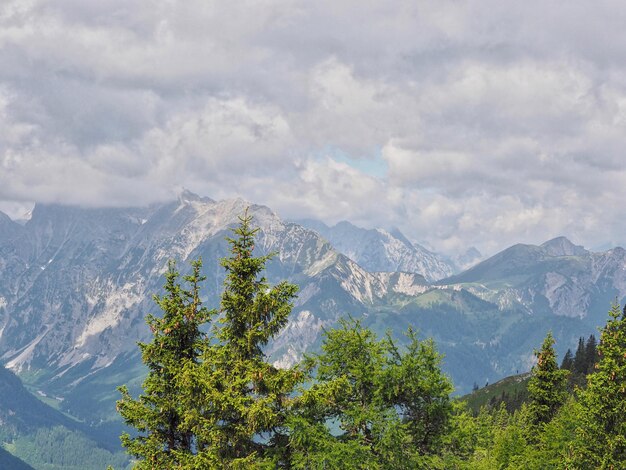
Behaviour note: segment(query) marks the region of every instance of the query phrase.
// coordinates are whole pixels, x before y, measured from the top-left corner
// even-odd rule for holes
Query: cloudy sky
[[[136,205],[167,199],[184,188],[218,199],[237,196],[268,205],[284,217],[315,217],[330,223],[346,219],[363,226],[400,227],[409,237],[448,253],[474,245],[487,255],[516,242],[539,243],[561,233],[590,248],[626,242],[626,3],[619,1],[486,0],[466,1],[317,1],[97,0],[3,0],[0,4],[0,207],[14,216],[34,201],[89,205]]]

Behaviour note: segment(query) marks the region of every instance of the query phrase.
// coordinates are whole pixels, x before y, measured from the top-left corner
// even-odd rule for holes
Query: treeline
[[[137,468],[153,469],[272,468],[319,469],[557,469],[626,468],[626,321],[618,305],[613,306],[598,345],[593,342],[597,365],[588,364],[587,343],[582,342],[585,356],[575,370],[576,357],[570,353],[572,372],[558,365],[550,333],[536,353],[537,361],[528,384],[528,400],[515,409],[484,407],[476,416],[461,402],[450,399],[452,385],[440,368],[441,358],[431,340],[422,341],[409,329],[405,346],[398,345],[390,336],[380,338],[353,319],[342,321],[337,329],[326,330],[320,352],[309,356],[291,369],[278,369],[268,362],[262,348],[286,326],[297,287],[285,282],[270,286],[262,275],[269,256],[253,256],[256,229],[251,228],[251,219],[246,213],[230,242],[231,255],[221,262],[227,273],[219,311],[206,309],[200,300],[201,264],[198,260],[182,284],[173,263],[166,274],[165,295],[154,298],[164,313],[146,318],[153,335],[152,342],[140,344],[143,359],[150,371],[137,400],[122,386],[118,410],[126,422],[137,430],[136,435],[123,434],[122,443],[137,460]],[[583,362],[591,369],[585,389],[577,387],[574,393],[567,391],[570,377],[582,373]]]
[[[568,383],[570,391],[575,391],[576,387],[580,387],[584,388],[586,384],[587,375],[594,372],[594,367],[599,358],[597,347],[597,342],[595,335],[591,334],[586,341],[583,337],[579,338],[578,346],[574,355],[569,348],[564,356],[561,364],[561,368],[570,371]]]
[[[571,393],[576,393],[577,389],[584,389],[587,384],[587,375],[594,371],[594,367],[598,360],[597,341],[595,335],[591,334],[587,339],[580,337],[578,341],[578,346],[574,355],[569,348],[563,357],[560,368],[568,371],[567,389]],[[511,390],[503,389],[496,394],[492,394],[485,404],[490,408],[499,408],[502,404],[510,414],[519,409],[523,404],[528,402],[529,398],[528,392],[525,386],[515,387]],[[473,389],[473,393],[478,392],[479,388],[476,383]],[[472,408],[477,411],[478,407],[472,403]],[[524,384],[526,380],[519,379]]]

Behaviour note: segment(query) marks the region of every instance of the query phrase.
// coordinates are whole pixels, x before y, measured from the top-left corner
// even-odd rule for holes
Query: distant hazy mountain
[[[120,209],[90,209],[38,204],[24,227],[0,216],[0,357],[7,366],[44,393],[64,398],[58,406],[90,421],[110,418],[117,395],[115,386],[125,382],[136,388],[144,373],[135,343],[150,337],[143,318],[148,313],[158,313],[151,296],[160,291],[168,259],[175,258],[184,273],[189,261],[201,256],[207,278],[202,295],[209,307],[217,305],[224,274],[218,260],[229,252],[225,237],[248,205],[260,230],[256,247],[258,254],[278,253],[268,265],[267,276],[271,282],[287,279],[301,286],[288,326],[266,350],[277,365],[291,365],[306,351],[314,350],[320,343],[323,328],[331,327],[340,317],[350,315],[383,335],[386,330],[400,338],[409,325],[420,331],[422,336],[432,336],[446,357],[444,366],[460,392],[468,391],[475,382],[491,381],[530,368],[533,349],[539,346],[548,328],[553,330],[560,351],[575,346],[578,337],[595,331],[595,327],[604,323],[611,300],[626,296],[626,253],[620,247],[601,253],[589,252],[561,238],[540,246],[516,245],[455,276],[429,283],[452,269],[436,255],[410,244],[401,234],[363,230],[346,223],[329,231],[343,234],[332,237],[319,226],[312,228],[282,220],[268,208],[239,200],[215,201],[184,192],[177,200],[144,208]]]
[[[14,238],[20,234],[22,230],[22,226],[15,222],[14,222],[4,213],[0,212],[0,240],[6,241]]]
[[[17,436],[33,432],[42,427],[64,426],[76,430],[79,424],[41,401],[31,394],[22,384],[19,378],[7,369],[0,367],[0,415],[1,431],[4,436]]]
[[[626,251],[620,247],[599,253],[593,253],[573,244],[563,236],[549,241],[539,246],[517,244],[480,263],[469,270],[440,282],[446,284],[454,284],[461,285],[482,298],[503,303],[517,302],[522,305],[532,314],[543,311],[559,316],[576,317],[600,324],[605,321],[607,306],[616,298],[621,301],[626,295]]]
[[[316,231],[340,252],[344,254],[370,272],[411,272],[421,274],[427,281],[435,281],[452,275],[455,271],[453,266],[440,255],[436,254],[417,244],[412,243],[397,229],[391,232],[381,229],[364,229],[345,221],[330,227],[319,221],[308,219],[296,221],[301,225]]]
[[[25,463],[25,462],[14,456],[7,451],[0,447],[0,468],[14,470],[35,470],[31,466]]]
[[[474,266],[480,262],[484,257],[475,247],[471,247],[464,251],[449,258],[451,263],[455,267],[455,271],[458,272],[464,271]]]

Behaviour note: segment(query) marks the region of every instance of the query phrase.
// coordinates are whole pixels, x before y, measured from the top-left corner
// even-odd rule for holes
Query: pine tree
[[[148,315],[147,322],[153,334],[152,342],[140,345],[143,360],[150,370],[143,386],[143,394],[136,400],[131,397],[126,387],[119,387],[123,397],[118,402],[118,409],[127,424],[137,429],[139,436],[122,435],[122,440],[129,453],[140,459],[136,468],[171,469],[275,468],[288,465],[286,423],[289,402],[295,386],[303,377],[297,370],[278,369],[267,362],[262,348],[286,325],[297,287],[284,281],[271,288],[262,274],[270,255],[258,257],[253,256],[255,236],[259,230],[251,227],[252,217],[245,212],[234,232],[236,236],[230,240],[230,256],[221,261],[227,273],[221,301],[220,317],[206,333],[200,328],[218,314],[201,306],[199,291],[201,261],[194,262],[192,275],[183,277],[189,287],[184,288],[178,283],[179,275],[172,262],[166,275],[165,296],[154,298],[163,311],[163,317]]]
[[[143,361],[150,371],[143,384],[143,393],[136,400],[131,397],[126,386],[119,387],[122,397],[116,405],[127,425],[134,427],[140,433],[132,438],[127,432],[121,436],[123,445],[131,455],[141,459],[136,468],[174,468],[180,464],[181,456],[192,453],[196,443],[192,432],[183,425],[184,409],[180,399],[182,392],[178,378],[185,363],[197,363],[201,350],[206,343],[206,336],[200,329],[215,313],[202,306],[199,293],[200,284],[205,278],[199,274],[202,264],[199,260],[192,263],[192,273],[183,278],[188,287],[184,289],[179,283],[179,274],[176,270],[174,262],[170,262],[166,276],[165,295],[153,297],[164,314],[160,317],[148,315],[146,321],[154,336],[150,343],[139,343]]]
[[[573,373],[576,374],[582,375],[586,374],[587,363],[584,337],[579,337],[577,349],[574,357],[573,368]]]
[[[535,425],[540,426],[549,422],[555,415],[559,409],[567,399],[567,391],[566,391],[568,371],[559,368],[556,359],[556,355],[553,346],[555,342],[551,332],[549,332],[544,340],[541,349],[534,352],[537,359],[537,364],[533,367],[528,385],[528,391],[530,400],[529,407],[529,411],[531,422]]]
[[[597,344],[595,336],[591,334],[588,339],[585,346],[585,374],[593,373],[595,363],[597,362]]]
[[[580,401],[582,409],[577,430],[576,450],[572,468],[587,468],[620,469],[626,468],[626,310],[622,312],[618,304],[614,303],[609,313],[609,319],[601,334],[600,343],[597,348],[599,360],[595,367],[595,372],[588,376],[588,388],[581,393]]]

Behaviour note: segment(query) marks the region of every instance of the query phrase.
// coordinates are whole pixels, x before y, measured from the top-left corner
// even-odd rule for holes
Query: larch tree
[[[435,351],[433,341],[420,341],[411,330],[408,334],[409,344],[404,348],[397,347],[390,337],[378,340],[373,332],[354,320],[343,320],[337,329],[326,331],[320,354],[308,357],[308,367],[315,372],[315,381],[311,387],[303,391],[292,419],[291,447],[294,455],[292,461],[294,468],[318,469],[329,468],[407,469],[414,468],[441,468],[444,464],[439,454],[442,447],[442,436],[448,431],[452,408],[449,398],[453,386],[440,370],[441,356]]]

